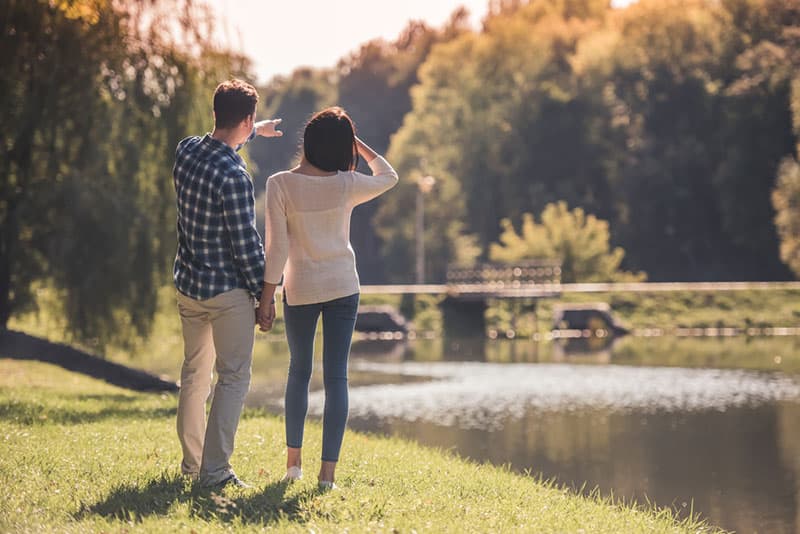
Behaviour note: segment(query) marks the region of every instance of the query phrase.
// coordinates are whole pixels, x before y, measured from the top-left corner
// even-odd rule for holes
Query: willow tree
[[[0,327],[4,327],[11,316],[37,305],[32,290],[35,283],[57,289],[69,331],[79,340],[124,340],[129,336],[147,332],[156,306],[156,291],[169,277],[169,261],[174,252],[174,213],[170,174],[174,148],[179,138],[208,120],[209,83],[237,68],[236,58],[212,49],[203,36],[204,15],[190,2],[166,1],[126,3],[109,0],[9,0],[0,15],[0,99],[0,120],[4,126],[0,135],[0,317]],[[167,19],[178,23],[168,27]]]

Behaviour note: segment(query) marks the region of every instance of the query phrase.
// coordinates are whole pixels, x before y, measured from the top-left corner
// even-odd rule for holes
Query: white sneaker
[[[296,466],[292,466],[287,469],[286,475],[285,473],[284,477],[280,480],[283,482],[293,482],[302,479],[302,471],[300,467]]]
[[[325,492],[339,489],[337,485],[332,481],[324,481],[320,480],[318,483],[318,488],[320,492]]]

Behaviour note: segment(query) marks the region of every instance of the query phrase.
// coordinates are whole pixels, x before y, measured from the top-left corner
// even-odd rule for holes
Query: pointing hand
[[[255,124],[256,132],[259,135],[265,137],[281,137],[283,134],[283,132],[276,129],[283,119],[275,119],[273,120],[264,120],[260,121]]]

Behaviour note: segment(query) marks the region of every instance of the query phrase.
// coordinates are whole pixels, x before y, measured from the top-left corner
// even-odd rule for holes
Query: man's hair
[[[352,121],[345,111],[339,107],[331,107],[317,113],[309,120],[304,132],[303,147],[305,159],[311,164],[319,169],[330,172],[354,170],[358,163],[358,153],[355,138],[355,127]]]
[[[239,79],[231,79],[218,85],[215,91],[213,101],[213,108],[215,116],[215,127],[221,129],[228,129],[238,126],[242,121],[255,112],[258,101],[258,93],[253,86]]]

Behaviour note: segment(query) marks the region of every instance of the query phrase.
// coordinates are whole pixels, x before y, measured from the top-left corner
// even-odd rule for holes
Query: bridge
[[[527,261],[513,266],[487,263],[477,265],[467,268],[451,268],[447,270],[446,284],[415,285],[384,285],[362,286],[362,294],[406,295],[427,294],[446,296],[441,304],[444,330],[446,334],[465,337],[483,336],[486,329],[485,314],[489,299],[520,299],[531,309],[535,308],[538,299],[559,297],[561,293],[560,275],[561,271],[560,262],[549,260]]]
[[[486,264],[466,269],[449,269],[446,284],[376,285],[366,285],[361,288],[363,294],[382,295],[443,295],[442,308],[445,332],[461,335],[483,335],[486,326],[484,316],[489,298],[520,299],[532,310],[540,298],[557,298],[563,293],[586,293],[630,292],[637,293],[685,291],[747,291],[800,290],[800,282],[650,282],[628,283],[560,283],[560,263],[551,261],[536,261],[513,266]]]

